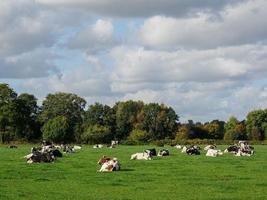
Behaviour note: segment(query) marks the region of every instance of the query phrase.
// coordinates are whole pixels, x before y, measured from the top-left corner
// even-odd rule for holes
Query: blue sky
[[[112,105],[117,101],[122,101],[131,99],[152,102],[164,103],[174,108],[183,121],[190,119],[203,122],[215,119],[227,120],[232,114],[242,120],[250,110],[267,107],[267,28],[265,20],[267,16],[267,1],[263,0],[206,0],[201,2],[192,0],[58,0],[0,0],[0,82],[7,83],[19,93],[27,92],[36,95],[40,104],[48,93],[54,93],[59,91],[75,93],[85,98],[89,104],[96,102]]]

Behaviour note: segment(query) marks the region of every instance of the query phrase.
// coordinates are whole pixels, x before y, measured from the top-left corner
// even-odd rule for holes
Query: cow
[[[209,145],[205,147],[204,150],[208,151],[210,149],[215,149],[216,147],[216,145]]]
[[[199,147],[198,147],[194,145],[195,146],[192,146],[186,149],[186,153],[189,155],[200,155]]]
[[[237,145],[232,145],[230,146],[224,150],[224,153],[228,153],[227,152],[236,154],[238,152],[239,148]]]
[[[178,145],[173,146],[175,147],[173,148],[182,149],[182,146],[177,144]]]
[[[221,150],[209,149],[208,148],[206,155],[206,156],[211,157],[216,157],[220,155],[223,155],[223,152]]]
[[[181,151],[181,153],[186,153],[187,147],[185,146],[184,145]]]
[[[152,159],[150,153],[144,152],[142,153],[136,153],[131,155],[131,160],[151,160]]]
[[[54,149],[52,150],[51,151],[52,155],[55,157],[63,157],[63,155],[58,149]]]
[[[52,162],[55,160],[55,156],[50,152],[42,152],[36,151],[24,157],[27,159],[27,163],[31,164],[32,163],[39,163],[43,162],[47,163]]]
[[[103,156],[98,162],[99,165],[101,165],[101,167],[99,171],[100,172],[106,172],[119,171],[121,168],[117,158],[115,158],[111,159],[105,156]]]
[[[239,149],[237,153],[236,152],[235,156],[251,156],[255,153],[254,152],[253,150],[245,150]]]
[[[18,148],[16,145],[10,145],[7,147],[13,149]]]
[[[118,145],[119,141],[118,143],[118,140],[112,140],[111,143],[111,145],[115,146],[113,145]]]
[[[149,156],[156,156],[157,155],[156,150],[155,148],[151,149],[147,149],[143,151],[149,154],[151,155]]]
[[[94,148],[102,148],[104,146],[101,144],[97,144],[92,147]]]
[[[79,146],[71,146],[63,145],[63,152],[66,153],[75,153],[76,151],[81,149],[81,147]]]
[[[169,156],[169,151],[166,149],[162,149],[158,152],[158,156]]]

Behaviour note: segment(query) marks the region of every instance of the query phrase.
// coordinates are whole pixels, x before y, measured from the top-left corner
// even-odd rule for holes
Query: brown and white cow
[[[119,171],[120,169],[121,168],[117,158],[112,158],[112,159],[108,157],[104,156],[98,161],[99,166],[100,164],[101,166],[101,167],[99,171],[100,172],[106,172]]]

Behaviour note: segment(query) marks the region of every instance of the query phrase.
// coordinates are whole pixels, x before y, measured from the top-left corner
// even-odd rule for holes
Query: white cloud
[[[115,91],[127,91],[127,87],[129,87],[129,91],[141,89],[140,85],[148,86],[157,83],[165,84],[170,83],[195,82],[206,82],[237,81],[248,80],[248,81],[266,76],[266,65],[267,61],[266,57],[267,53],[267,46],[255,45],[246,45],[244,46],[231,47],[208,50],[192,50],[190,51],[182,50],[170,52],[162,51],[146,50],[142,48],[136,48],[118,47],[113,49],[111,54],[115,60],[115,67],[112,74],[112,89]]]
[[[188,18],[177,18],[161,16],[156,16],[146,19],[140,30],[140,37],[143,44],[151,48],[166,49],[189,48],[215,48],[219,46],[229,46],[252,43],[266,40],[267,28],[264,24],[267,16],[267,2],[263,0],[257,1],[250,1],[233,6],[229,6],[220,12],[218,17],[216,18],[212,15],[208,13],[200,13],[196,16]]]
[[[110,20],[106,20],[100,19],[96,21],[96,23],[79,32],[72,38],[70,42],[69,47],[75,49],[83,49],[90,52],[96,52],[106,50],[111,47],[116,43],[114,35],[114,28]]]

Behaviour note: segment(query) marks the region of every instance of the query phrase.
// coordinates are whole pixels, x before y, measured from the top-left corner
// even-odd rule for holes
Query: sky
[[[250,111],[267,107],[267,0],[261,0],[142,0],[8,0],[0,0],[0,83],[8,83],[18,94],[26,92],[36,95],[40,104],[48,93],[63,92],[74,93],[86,99],[88,105],[98,102],[112,106],[116,101],[141,100],[147,103],[154,102],[163,103],[174,108],[182,122],[190,119],[203,122],[215,119],[226,120],[233,115],[242,121]]]

